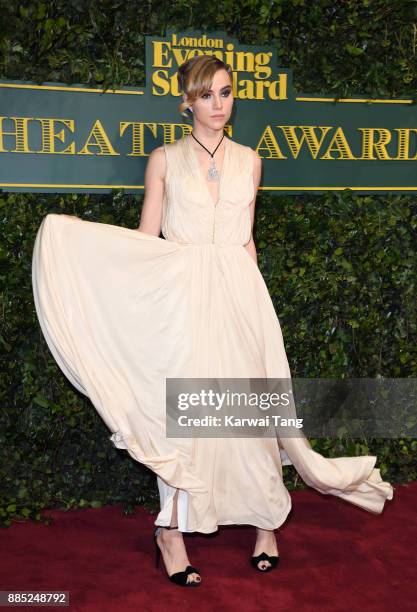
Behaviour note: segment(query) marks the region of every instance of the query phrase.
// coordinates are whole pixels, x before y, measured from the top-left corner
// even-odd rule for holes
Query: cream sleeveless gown
[[[174,491],[179,487],[178,512],[179,528],[183,531],[213,532],[225,524],[248,524],[269,530],[281,526],[291,509],[291,499],[282,479],[282,465],[292,463],[304,482],[322,493],[332,494],[374,513],[381,513],[386,499],[393,499],[393,486],[381,479],[375,456],[326,458],[313,450],[306,438],[167,438],[165,430],[165,377],[239,377],[282,378],[291,377],[280,326],[262,274],[244,247],[251,235],[249,205],[254,195],[252,150],[227,138],[218,201],[215,205],[188,136],[165,146],[167,168],[161,238],[130,229],[59,214],[47,214],[39,228],[34,245],[32,271],[34,298],[41,329],[57,364],[76,389],[88,397],[112,433],[110,441],[156,473],[162,506],[154,525],[170,525]]]

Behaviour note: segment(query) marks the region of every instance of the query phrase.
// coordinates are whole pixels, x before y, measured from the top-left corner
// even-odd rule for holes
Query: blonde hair
[[[184,117],[189,117],[186,111],[194,102],[198,98],[208,91],[211,87],[214,74],[220,69],[224,69],[229,75],[231,82],[233,81],[233,72],[231,66],[214,56],[210,55],[198,55],[189,59],[179,66],[177,78],[180,90],[188,96],[187,101],[182,101],[178,106],[179,111]]]

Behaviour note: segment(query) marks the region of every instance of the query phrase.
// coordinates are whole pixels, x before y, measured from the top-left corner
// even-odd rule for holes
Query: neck
[[[213,148],[218,145],[221,140],[224,133],[224,129],[222,128],[215,130],[199,126],[194,125],[192,131],[195,137],[208,148]]]

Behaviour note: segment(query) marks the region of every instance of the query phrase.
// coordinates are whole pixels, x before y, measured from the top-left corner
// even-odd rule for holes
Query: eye
[[[229,90],[224,90],[221,95],[225,97],[227,97],[230,95],[231,91],[231,89],[227,89]],[[201,96],[204,99],[208,99],[211,95],[208,91]]]

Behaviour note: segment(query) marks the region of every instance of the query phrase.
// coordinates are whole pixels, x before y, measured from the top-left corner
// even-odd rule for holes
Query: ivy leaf
[[[354,46],[348,43],[345,46],[346,51],[351,55],[354,56],[358,56],[364,53],[364,49],[357,47]]]

